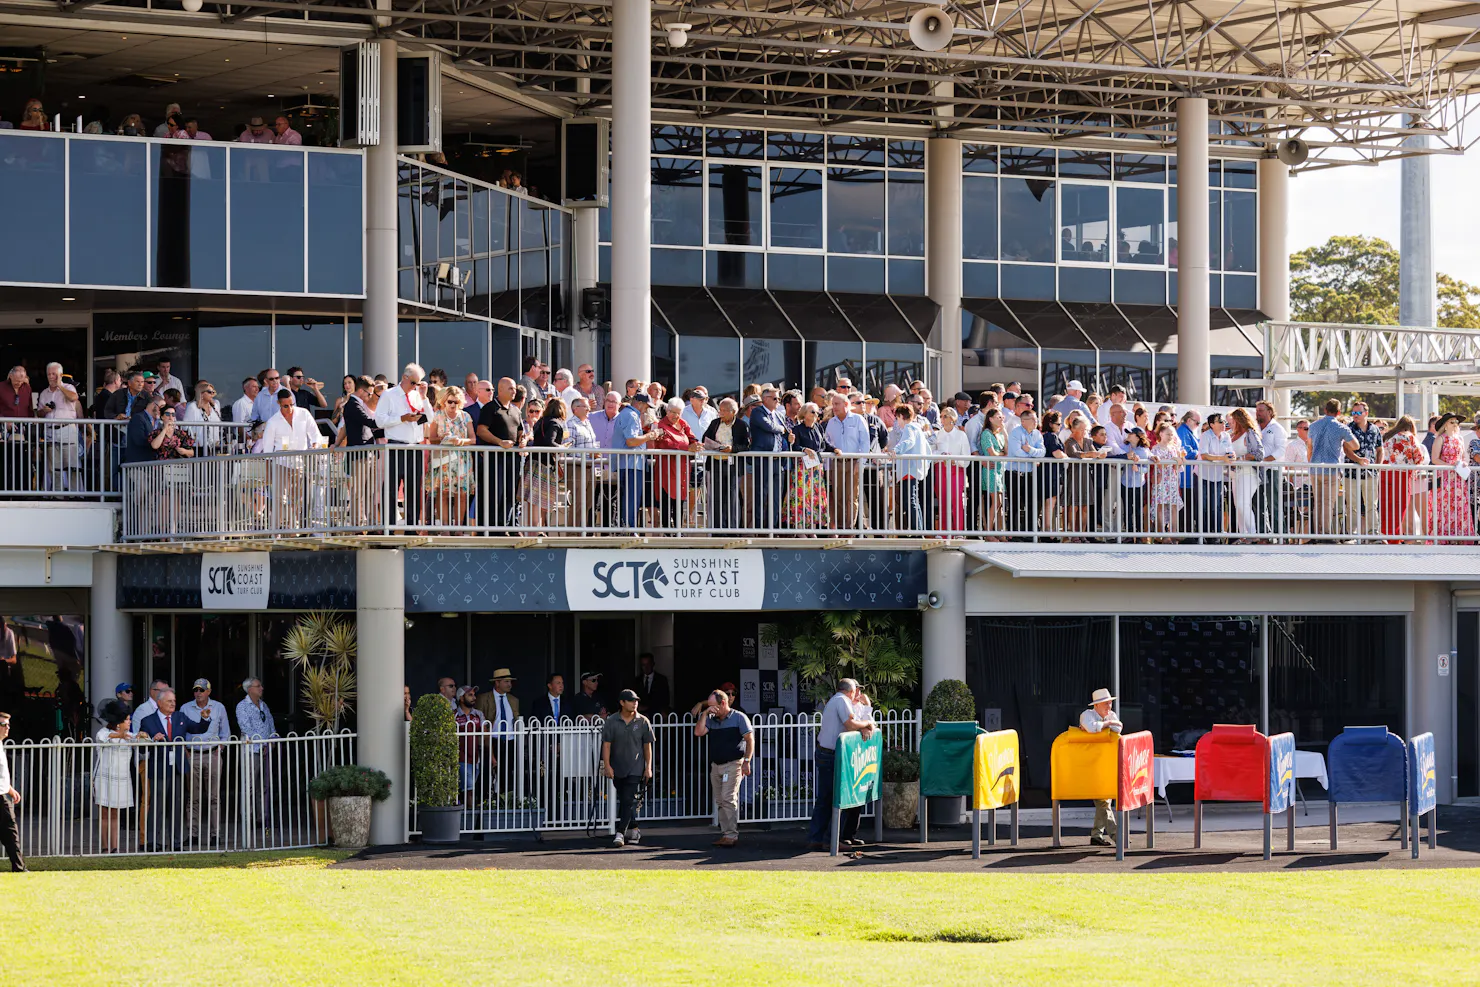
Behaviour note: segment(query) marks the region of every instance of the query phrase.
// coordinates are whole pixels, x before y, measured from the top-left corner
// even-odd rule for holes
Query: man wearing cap
[[[191,768],[188,784],[188,834],[192,845],[199,846],[202,833],[208,832],[210,845],[217,845],[222,828],[219,793],[222,771],[222,742],[230,739],[231,733],[227,712],[223,704],[211,698],[211,683],[206,678],[197,678],[193,684],[193,701],[185,703],[181,711],[192,723],[206,722],[206,730],[189,738],[188,747]]]
[[[603,775],[612,780],[618,797],[618,816],[612,846],[616,848],[640,842],[641,832],[638,826],[636,796],[642,784],[651,780],[655,736],[649,719],[638,712],[638,696],[629,688],[619,694],[620,709],[618,715],[608,717],[604,722],[601,735],[601,762]]]
[[[608,713],[604,698],[597,693],[602,673],[594,671],[583,672],[580,681],[581,691],[569,700],[569,715],[578,718],[587,718],[606,717]]]
[[[1076,410],[1093,419],[1087,406],[1081,399],[1084,393],[1084,386],[1079,380],[1071,380],[1066,387],[1065,396],[1049,410],[1059,411],[1066,421],[1070,413]]]
[[[712,845],[720,847],[734,847],[738,842],[738,815],[739,793],[742,778],[750,775],[755,740],[752,725],[746,715],[730,708],[728,694],[721,690],[714,690],[694,726],[694,737],[700,738],[708,737],[709,777],[721,835]]]
[[[248,127],[238,136],[237,141],[244,143],[271,144],[276,142],[276,136],[260,116],[255,116],[250,119]]]
[[[1117,734],[1122,733],[1123,725],[1112,705],[1117,697],[1111,695],[1109,689],[1101,688],[1095,690],[1088,708],[1079,717],[1079,726],[1086,732],[1094,734],[1109,730]],[[1095,801],[1095,815],[1091,831],[1091,843],[1096,846],[1111,847],[1116,846],[1117,826],[1111,807],[1111,799]]]
[[[486,738],[479,735],[488,732],[489,726],[488,721],[476,706],[478,689],[475,685],[465,685],[456,689],[455,721],[460,741],[459,781],[466,805],[471,808],[475,801],[475,789]],[[497,770],[497,758],[490,753],[490,769]]]
[[[115,688],[115,700],[124,711],[132,715],[133,707],[134,690],[131,683],[121,682]],[[99,704],[99,710],[107,704],[106,700]]]

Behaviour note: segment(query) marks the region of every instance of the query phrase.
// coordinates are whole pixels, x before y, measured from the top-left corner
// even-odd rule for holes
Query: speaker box
[[[582,295],[582,317],[589,321],[610,322],[610,299],[607,289],[602,286],[583,288]]]
[[[610,121],[594,118],[574,118],[562,121],[562,200],[564,205],[575,207],[606,207],[609,202]]]

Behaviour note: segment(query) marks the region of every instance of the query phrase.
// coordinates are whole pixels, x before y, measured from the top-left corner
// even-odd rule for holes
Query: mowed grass
[[[0,875],[5,918],[0,968],[8,985],[78,985],[231,983],[234,987],[286,984],[684,984],[1046,984],[1461,984],[1480,980],[1480,871],[1462,869],[1241,875],[1211,874],[1066,875],[739,871],[718,867],[676,871],[361,870],[334,867],[335,854],[195,859],[192,866],[161,868],[110,860],[105,869],[48,868],[28,877]]]

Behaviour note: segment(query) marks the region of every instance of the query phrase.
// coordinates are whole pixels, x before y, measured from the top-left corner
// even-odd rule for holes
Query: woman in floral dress
[[[1380,470],[1379,500],[1381,531],[1394,544],[1398,544],[1402,536],[1414,534],[1415,530],[1410,521],[1416,470],[1404,468]],[[1404,414],[1384,436],[1385,462],[1395,467],[1415,467],[1428,464],[1428,454],[1416,435],[1416,422]]]
[[[1176,530],[1179,513],[1183,506],[1180,485],[1180,467],[1185,459],[1185,453],[1170,423],[1163,423],[1156,434],[1156,441],[1149,454],[1153,464],[1151,490],[1151,526],[1154,531],[1169,532]]]
[[[434,523],[439,526],[464,524],[468,517],[468,501],[474,477],[471,453],[454,451],[454,447],[474,445],[475,441],[471,417],[464,409],[464,393],[460,387],[443,388],[438,395],[442,402],[430,421],[429,443],[436,447],[431,453],[431,494],[433,499]]]
[[[1455,469],[1436,469],[1432,489],[1429,495],[1429,534],[1441,538],[1473,538],[1475,534],[1474,517],[1470,510],[1467,484]],[[1465,463],[1468,459],[1466,447],[1459,436],[1459,420],[1457,415],[1447,412],[1437,423],[1433,462],[1436,466],[1455,467]]]

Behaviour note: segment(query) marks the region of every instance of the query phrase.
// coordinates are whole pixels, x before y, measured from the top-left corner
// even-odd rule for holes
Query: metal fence
[[[23,795],[18,812],[23,854],[36,857],[290,849],[325,845],[330,837],[326,807],[308,798],[307,783],[326,768],[355,762],[356,734],[347,732],[295,735],[258,741],[236,738],[206,747],[189,742],[48,740],[5,745],[15,788]]]
[[[460,730],[458,737],[464,795],[461,828],[467,834],[582,830],[607,831],[616,813],[607,781],[600,775],[600,720],[588,722],[518,719],[503,732]],[[743,780],[740,790],[740,821],[753,823],[802,821],[810,817],[814,802],[815,715],[768,714],[750,718],[756,735],[753,774]],[[707,740],[695,736],[692,715],[654,716],[654,777],[640,817],[644,821],[695,821],[712,819],[715,810],[708,778]],[[921,718],[919,711],[889,711],[876,716],[888,749],[918,750]],[[414,783],[406,827],[411,834],[419,834]]]
[[[123,534],[130,540],[300,534],[491,534],[517,537],[631,535],[874,537],[964,537],[1037,541],[1164,542],[1475,542],[1480,508],[1480,472],[1465,465],[1377,466],[1152,459],[975,457],[769,453],[602,452],[593,450],[467,448],[422,445],[328,449],[126,465]]]
[[[90,419],[0,419],[0,499],[117,499],[122,488],[121,464],[124,457],[127,421]],[[242,452],[245,448],[246,423],[183,423],[177,425],[194,439],[196,454],[210,456]]]

